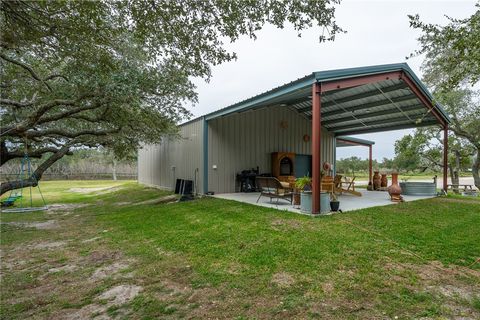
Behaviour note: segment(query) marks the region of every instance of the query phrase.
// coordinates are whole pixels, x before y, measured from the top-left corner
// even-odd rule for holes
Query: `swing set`
[[[12,213],[31,212],[48,210],[48,207],[42,193],[36,177],[32,168],[31,161],[26,151],[21,161],[20,168],[17,178],[20,182],[20,188],[11,191],[9,196],[5,200],[1,201],[2,213]],[[37,188],[41,198],[43,205],[38,206],[34,206],[33,199],[33,187],[29,185],[29,191],[24,192],[25,181],[34,179]],[[19,202],[19,207],[14,205]],[[24,193],[30,193],[27,195]]]

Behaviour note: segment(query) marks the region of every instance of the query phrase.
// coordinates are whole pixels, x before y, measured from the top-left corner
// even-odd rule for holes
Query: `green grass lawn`
[[[478,198],[449,197],[417,201],[316,218],[225,200],[206,198],[193,201],[155,205],[141,202],[166,195],[164,191],[140,186],[133,182],[43,182],[42,187],[48,203],[70,203],[54,212],[19,214],[2,214],[1,236],[2,262],[2,319],[51,318],[70,316],[90,317],[100,315],[121,318],[216,318],[259,319],[282,318],[373,319],[449,318],[460,317],[475,319],[480,317],[480,202]]]

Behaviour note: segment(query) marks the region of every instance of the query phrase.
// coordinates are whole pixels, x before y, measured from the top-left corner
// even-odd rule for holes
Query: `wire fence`
[[[113,176],[111,172],[103,173],[97,173],[99,172],[91,173],[80,173],[46,173],[42,175],[42,181],[63,180],[114,180]],[[116,173],[117,180],[137,180],[137,174],[133,173]],[[18,174],[14,173],[0,173],[0,181],[10,181],[18,179]]]

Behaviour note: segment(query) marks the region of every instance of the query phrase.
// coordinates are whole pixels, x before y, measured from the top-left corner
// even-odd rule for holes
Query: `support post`
[[[445,124],[444,128],[443,147],[443,189],[445,193],[446,194],[448,190],[448,179],[447,181],[448,175],[448,124]]]
[[[203,121],[203,194],[206,194],[208,191],[208,172],[209,168],[208,161],[208,122],[206,118],[204,116]]]
[[[372,145],[369,145],[369,182],[373,187],[372,174]]]
[[[314,83],[312,87],[312,146],[311,144],[312,152],[312,214],[316,214],[320,213],[320,194],[321,172],[321,83]]]

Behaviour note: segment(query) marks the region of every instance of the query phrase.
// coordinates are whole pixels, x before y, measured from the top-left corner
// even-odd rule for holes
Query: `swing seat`
[[[34,172],[31,166],[31,162],[28,156],[27,149],[23,158],[21,161],[21,164],[19,173],[16,179],[20,180],[19,186],[11,191],[10,195],[4,200],[0,202],[2,208],[7,207],[11,207],[13,208],[3,209],[0,211],[3,213],[10,213],[31,212],[48,210],[48,208],[41,192],[39,184]],[[28,197],[25,195],[23,195],[23,190],[29,187],[22,182],[30,180],[30,179],[34,179],[40,195],[43,202],[43,206],[39,207],[33,207],[32,191],[32,187],[30,184],[29,204],[31,205],[28,207],[23,207],[23,201],[20,201],[20,207],[13,207],[15,203],[18,199],[22,199]]]
[[[6,199],[2,201],[1,202],[1,207],[7,207],[12,206],[15,202],[17,200],[23,197],[20,195],[11,195]]]

